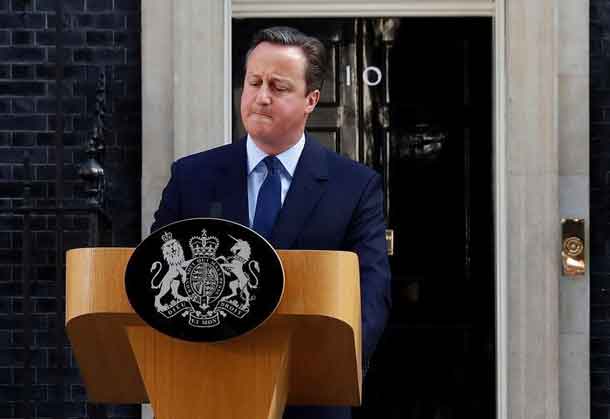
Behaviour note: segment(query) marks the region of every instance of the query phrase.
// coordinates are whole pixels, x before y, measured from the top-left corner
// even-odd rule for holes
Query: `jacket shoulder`
[[[189,171],[196,168],[199,170],[203,167],[214,167],[232,157],[234,158],[238,150],[238,147],[236,143],[231,143],[182,157],[176,160],[174,164],[177,169],[181,170]]]
[[[345,178],[352,182],[363,182],[368,183],[373,178],[380,175],[376,171],[361,163],[353,160],[345,156],[330,150],[327,150],[327,159],[331,178],[332,177]]]

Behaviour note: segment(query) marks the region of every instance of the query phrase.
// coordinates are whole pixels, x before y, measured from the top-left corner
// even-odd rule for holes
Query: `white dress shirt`
[[[247,175],[248,197],[249,224],[252,228],[256,209],[256,204],[259,190],[268,173],[267,167],[262,160],[269,155],[259,148],[248,134],[246,143],[247,153]],[[298,142],[288,149],[277,155],[282,167],[280,172],[281,188],[281,204],[283,205],[288,191],[290,187],[295,170],[305,144],[305,137],[303,133]]]

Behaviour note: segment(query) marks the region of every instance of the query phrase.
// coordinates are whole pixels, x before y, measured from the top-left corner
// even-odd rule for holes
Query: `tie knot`
[[[263,161],[267,167],[268,171],[273,174],[279,173],[280,167],[281,167],[281,163],[277,157],[275,156],[267,156]]]

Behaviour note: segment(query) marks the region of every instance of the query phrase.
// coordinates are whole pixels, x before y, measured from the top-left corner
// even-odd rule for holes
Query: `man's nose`
[[[270,94],[269,89],[264,83],[263,85],[261,85],[258,91],[256,96],[256,100],[258,104],[270,104],[271,102],[271,98]]]

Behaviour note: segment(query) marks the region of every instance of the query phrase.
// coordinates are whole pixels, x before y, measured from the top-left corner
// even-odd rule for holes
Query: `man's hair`
[[[306,60],[305,76],[306,88],[306,94],[317,89],[321,91],[326,74],[326,49],[320,40],[314,37],[308,36],[294,28],[288,27],[277,26],[263,29],[258,31],[253,37],[248,51],[246,55],[246,64],[251,53],[260,43],[267,42],[278,45],[299,47],[304,53]]]

